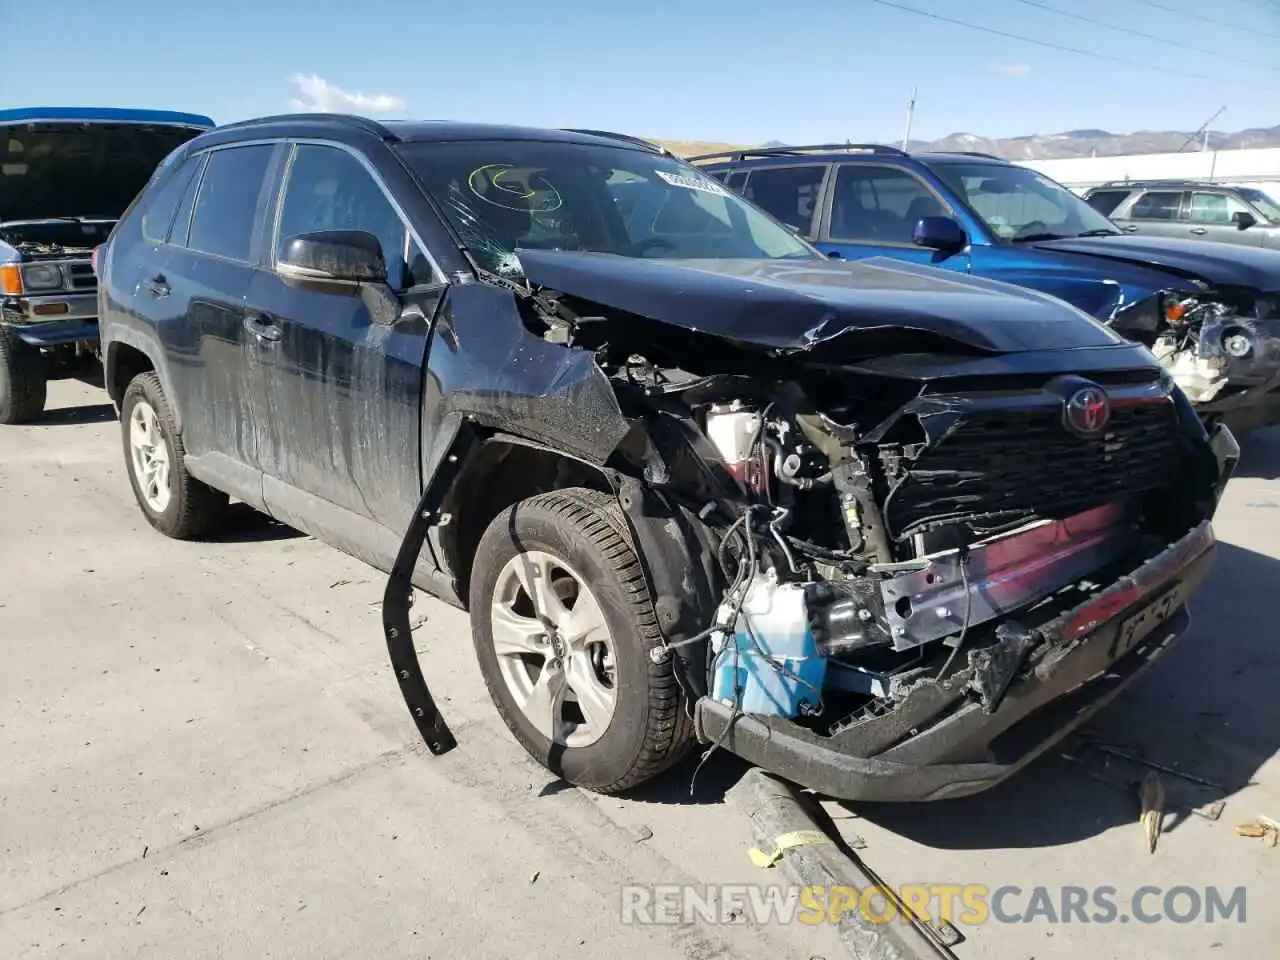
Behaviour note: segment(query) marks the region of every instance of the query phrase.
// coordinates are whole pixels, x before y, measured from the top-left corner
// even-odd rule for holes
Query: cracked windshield
[[[684,259],[809,257],[812,249],[764,213],[741,200],[716,180],[667,157],[603,147],[588,148],[548,143],[479,142],[466,144],[416,144],[401,148],[401,154],[471,250],[487,268],[505,275],[522,274],[517,248],[588,252],[638,258]]]

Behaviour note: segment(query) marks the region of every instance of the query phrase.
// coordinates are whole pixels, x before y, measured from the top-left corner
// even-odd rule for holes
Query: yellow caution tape
[[[773,840],[773,849],[767,852],[758,848],[749,849],[749,857],[754,865],[760,868],[768,868],[778,861],[786,850],[803,846],[827,843],[831,842],[829,837],[820,831],[802,830],[783,834]]]

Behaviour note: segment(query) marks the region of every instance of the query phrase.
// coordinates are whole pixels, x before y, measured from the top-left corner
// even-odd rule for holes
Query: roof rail
[[[219,130],[251,127],[270,123],[285,122],[325,122],[338,124],[371,133],[384,139],[394,136],[386,126],[371,118],[350,114],[318,112],[305,112],[264,116],[222,125]]]
[[[963,156],[996,160],[1004,162],[1009,162],[1007,159],[993,154],[977,151],[957,151],[948,150],[944,151],[930,151],[930,152],[941,155]]]
[[[1108,181],[1093,189],[1117,187],[1154,186],[1210,186],[1221,187],[1230,185],[1218,181],[1193,178],[1128,178],[1121,180]]]
[[[799,156],[813,152],[866,152],[897,156],[909,156],[908,153],[898,148],[882,144],[864,143],[840,143],[836,144],[805,145],[773,147],[747,148],[717,152],[686,158],[690,163],[708,160],[725,158],[740,160],[749,157],[787,156],[795,155]]]
[[[668,150],[658,143],[630,135],[610,131],[582,128],[561,128],[566,132],[617,140],[643,147],[656,153],[669,154]]]

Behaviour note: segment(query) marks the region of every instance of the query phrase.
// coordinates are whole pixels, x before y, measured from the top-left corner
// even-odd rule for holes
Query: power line
[[[1134,2],[1156,9],[1186,17],[1190,19],[1220,26],[1246,33],[1256,37],[1263,37],[1275,39],[1280,39],[1280,34],[1260,31],[1251,26],[1244,25],[1226,20],[1221,20],[1203,16],[1173,7],[1155,0],[1134,0]]]
[[[1236,63],[1245,63],[1271,70],[1276,70],[1280,68],[1270,63],[1242,58],[1238,56],[1191,45],[1180,40],[1176,41],[1139,30],[1116,25],[1082,14],[1078,14],[1058,9],[1037,0],[1014,0],[1016,2],[1053,13],[1071,19],[1087,23],[1118,32],[1152,40],[1167,44],[1175,44],[1180,51],[1190,51],[1229,60]]]
[[[1182,78],[1191,78],[1237,86],[1247,86],[1253,89],[1280,90],[1280,86],[1276,86],[1235,80],[1219,76],[1198,73],[1180,69],[1165,68],[1154,64],[1109,55],[988,27],[926,11],[887,0],[870,0],[872,3],[943,22],[1002,37],[1105,61],[1121,64],[1143,70],[1165,73]]]

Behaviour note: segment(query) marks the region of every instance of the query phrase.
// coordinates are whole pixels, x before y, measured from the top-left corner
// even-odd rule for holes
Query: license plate
[[[1145,639],[1157,628],[1171,617],[1181,603],[1182,590],[1175,586],[1137,612],[1131,615],[1121,623],[1115,646],[1114,657],[1119,658],[1130,651]]]

